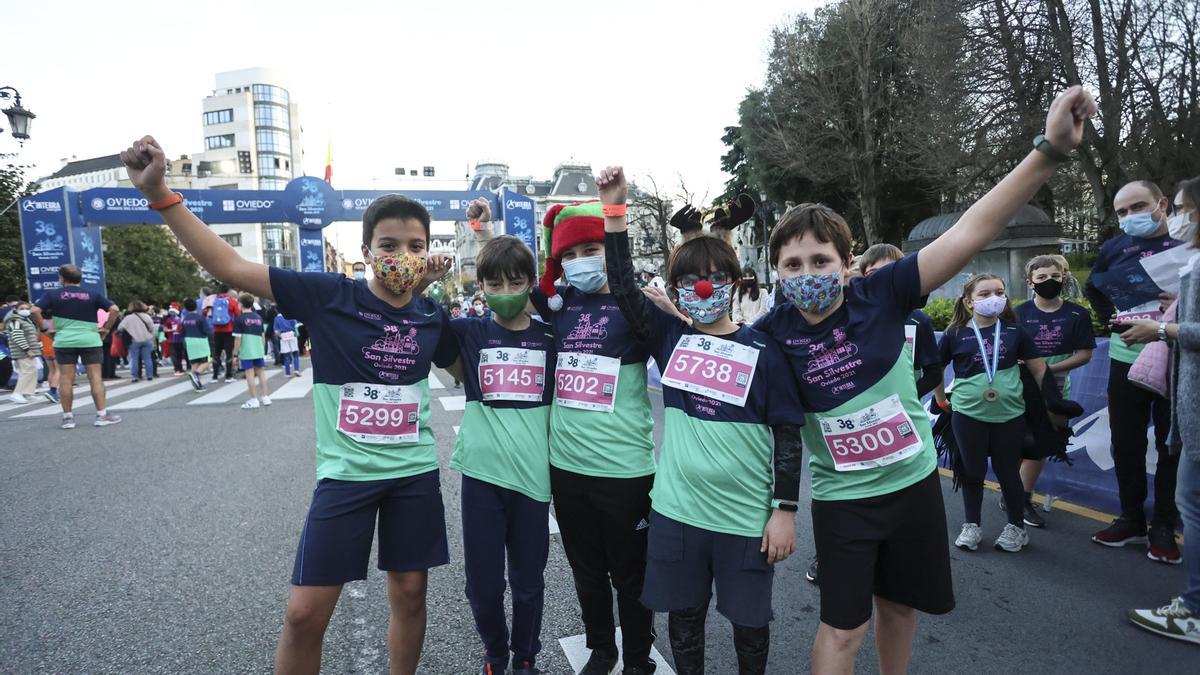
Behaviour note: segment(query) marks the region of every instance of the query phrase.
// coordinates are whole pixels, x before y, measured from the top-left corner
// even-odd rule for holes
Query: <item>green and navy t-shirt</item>
[[[954,411],[983,422],[1005,422],[1025,414],[1024,392],[1018,361],[1041,357],[1031,336],[1020,325],[998,320],[1000,338],[999,361],[993,382],[989,385],[978,340],[970,324],[944,331],[940,345],[941,358],[948,364],[953,364],[954,378],[951,399]],[[994,342],[997,326],[979,328],[989,362],[994,354]],[[985,393],[989,386],[998,392],[998,400],[990,401],[985,400]]]
[[[97,321],[97,310],[107,310],[115,304],[104,296],[93,291],[77,286],[67,286],[49,291],[35,302],[38,307],[52,314],[55,333],[53,347],[58,348],[91,348],[104,346]]]
[[[253,311],[245,311],[234,318],[232,332],[234,336],[241,338],[238,358],[247,361],[264,358],[264,350],[263,333],[264,329],[262,317]]]
[[[665,427],[658,468],[651,495],[654,510],[675,520],[710,531],[748,537],[761,537],[772,510],[770,505],[774,486],[772,425],[804,425],[804,416],[794,380],[779,345],[766,334],[747,326],[742,326],[733,334],[711,337],[647,302],[649,345],[660,372],[667,376],[682,376],[690,370],[711,384],[721,373],[707,362],[699,363],[693,354],[716,349],[724,340],[746,346],[756,352],[753,374],[748,381],[736,383],[746,401],[743,405],[663,384]],[[676,350],[684,336],[688,336],[692,351]]]
[[[923,304],[917,256],[908,256],[875,272],[870,277],[853,279],[843,288],[844,300],[840,307],[818,324],[809,324],[792,303],[780,303],[754,327],[774,337],[785,354],[798,385],[800,404],[807,414],[802,436],[809,455],[814,499],[825,501],[860,499],[893,493],[926,478],[936,469],[936,454],[927,415],[917,395],[911,351],[906,344],[905,327],[909,314]],[[884,454],[884,446],[897,451]]]
[[[282,313],[307,325],[314,346],[312,358],[313,394],[316,424],[316,477],[359,482],[404,477],[439,469],[434,435],[428,424],[430,415],[429,373],[432,365],[447,367],[458,358],[458,350],[445,310],[431,299],[418,295],[402,308],[394,308],[372,294],[365,281],[355,281],[334,273],[306,273],[270,267],[271,291]],[[401,441],[388,440],[400,436],[407,438]]]
[[[211,357],[211,352],[209,338],[212,333],[212,328],[199,311],[189,311],[185,310],[181,316],[181,326],[180,331],[183,337],[188,360],[205,359]]]
[[[910,313],[906,323],[915,328],[915,341],[913,349],[914,370],[921,371],[925,368],[937,366],[941,364],[936,337],[931,318],[924,311],[917,309]]]
[[[1061,307],[1052,312],[1046,312],[1037,307],[1033,300],[1018,305],[1014,310],[1025,332],[1031,337],[1038,352],[1045,360],[1047,366],[1060,362],[1070,357],[1076,350],[1094,350],[1097,345],[1090,314],[1084,307],[1063,300]],[[1060,387],[1064,397],[1069,397],[1071,386],[1070,375],[1064,372]]]
[[[1103,243],[1091,270],[1092,275],[1136,267],[1134,271],[1140,273],[1145,272],[1138,263],[1143,259],[1168,250],[1184,243],[1165,234],[1157,237],[1140,238],[1123,233]],[[1145,345],[1126,345],[1115,331],[1110,337],[1109,354],[1113,360],[1132,364]]]
[[[584,293],[570,286],[560,286],[557,291],[564,304],[558,311],[551,311],[544,294],[535,289],[529,296],[540,316],[550,324],[555,333],[559,358],[568,358],[572,355],[595,355],[619,360],[619,368],[612,411],[583,410],[562,405],[556,396],[551,412],[550,463],[557,468],[589,476],[625,478],[651,475],[655,470],[653,450],[651,409],[647,388],[646,364],[648,353],[620,311],[613,296],[608,293]],[[556,385],[562,376],[556,373]]]
[[[549,429],[553,397],[556,354],[554,334],[548,325],[532,320],[525,330],[511,331],[497,324],[492,318],[465,317],[451,320],[450,325],[461,353],[466,407],[449,466],[473,478],[519,492],[537,501],[549,502],[551,497],[549,467]],[[509,400],[496,396],[499,390],[514,393],[529,400]],[[485,400],[484,387],[489,390],[489,400]]]

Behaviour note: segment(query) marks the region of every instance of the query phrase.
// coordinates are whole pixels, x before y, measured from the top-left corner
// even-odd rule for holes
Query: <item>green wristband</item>
[[[1058,149],[1048,140],[1044,134],[1039,134],[1033,141],[1036,150],[1046,155],[1051,159],[1059,163],[1071,161],[1074,158],[1069,154],[1063,152]]]

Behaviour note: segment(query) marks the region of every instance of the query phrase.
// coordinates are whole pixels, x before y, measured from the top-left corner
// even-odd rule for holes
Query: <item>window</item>
[[[265,101],[285,106],[289,105],[289,96],[287,91],[281,88],[271,85],[257,84],[251,86],[251,91],[255,102]]]
[[[394,171],[395,175],[398,175],[403,176],[407,173],[404,167],[397,167]]]
[[[290,136],[287,132],[274,129],[264,128],[258,128],[255,135],[258,152],[273,152],[287,155],[291,155],[291,140]]]
[[[192,172],[192,163],[183,163],[181,166],[181,173],[184,175],[190,175]]]
[[[210,150],[214,149],[234,147],[235,143],[235,138],[234,134],[224,134],[222,135],[212,136],[206,137],[205,142],[206,149]]]
[[[224,109],[222,110],[212,111],[204,113],[204,125],[210,125],[233,122],[232,109]]]
[[[251,153],[248,151],[238,151],[239,172],[243,174],[248,174],[253,173],[253,167],[251,161]]]
[[[242,245],[241,234],[239,233],[232,234],[228,234],[220,235],[221,238],[229,244],[234,247],[239,247]]]
[[[423,169],[423,177],[435,177],[435,168],[431,166],[424,166]]]
[[[255,125],[259,127],[272,127],[286,131],[290,130],[289,118],[287,110],[280,106],[269,103],[255,103],[254,107]]]

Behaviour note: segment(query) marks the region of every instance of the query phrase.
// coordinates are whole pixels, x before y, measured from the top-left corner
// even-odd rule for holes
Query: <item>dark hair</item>
[[[742,277],[749,275],[754,276],[754,285],[748,286],[743,282],[738,289],[738,299],[741,300],[749,292],[752,301],[758,301],[760,293],[760,288],[758,284],[757,272],[751,267],[745,267],[742,271]]]
[[[1189,205],[1194,212],[1194,217],[1200,222],[1200,175],[1183,181],[1177,186],[1176,192],[1183,192],[1183,205],[1186,209]],[[1194,247],[1200,248],[1200,227],[1197,227],[1193,243]]]
[[[526,278],[532,284],[536,274],[536,262],[531,250],[521,239],[510,235],[502,235],[489,240],[481,249],[476,257],[477,281],[482,282],[488,279],[507,279]]]
[[[249,293],[242,293],[238,296],[238,300],[242,307],[248,308],[252,308],[256,297]]]
[[[713,271],[725,271],[734,279],[738,279],[742,271],[737,255],[731,246],[723,240],[713,236],[701,235],[680,244],[671,252],[668,262],[668,274],[670,285],[674,286],[678,279],[686,274],[706,275]]]
[[[80,268],[73,264],[68,263],[59,267],[58,272],[59,274],[66,283],[78,284],[82,282],[82,274]]]
[[[418,202],[398,194],[389,194],[375,199],[367,208],[363,216],[363,245],[369,248],[377,225],[381,220],[389,218],[406,219],[416,219],[421,223],[425,231],[426,243],[429,239],[431,218],[426,208]]]
[[[1152,198],[1156,201],[1160,200],[1163,196],[1163,193],[1161,189],[1155,182],[1148,180],[1135,180],[1125,185],[1139,185],[1151,193]]]
[[[365,271],[366,266],[365,262],[360,261],[356,261],[352,263],[352,270],[357,268],[358,266],[362,266]]]
[[[856,260],[858,270],[860,275],[865,277],[869,269],[882,261],[888,261],[893,262],[902,259],[904,255],[900,248],[888,243],[879,243],[871,246],[861,255]]]
[[[211,291],[210,287],[206,286],[201,286],[200,291],[201,295],[206,296],[210,295]]]
[[[220,294],[224,294],[229,292],[230,288],[228,284],[222,283],[217,284],[217,292]]]
[[[196,300],[197,299],[189,297],[184,300],[183,305],[185,310],[190,311],[195,311],[197,307]]]
[[[144,312],[148,311],[147,305],[141,301],[135,299],[130,302],[127,311],[130,313]]]
[[[8,294],[5,299],[6,304],[10,304],[19,301],[20,299],[17,295]]]
[[[780,219],[771,235],[769,243],[769,254],[771,266],[777,266],[781,247],[810,233],[820,242],[833,244],[841,258],[846,262],[850,260],[853,237],[850,229],[842,216],[823,204],[805,203],[790,207]]]
[[[1003,283],[1003,279],[996,274],[988,273],[980,273],[972,276],[965,285],[962,294],[955,302],[953,314],[947,328],[961,328],[971,321],[974,313],[966,308],[965,301],[973,292],[975,288],[980,282],[988,280],[999,280]],[[1017,317],[1013,311],[1010,298],[1006,296],[1006,307],[998,317],[1005,321],[1016,323]]]

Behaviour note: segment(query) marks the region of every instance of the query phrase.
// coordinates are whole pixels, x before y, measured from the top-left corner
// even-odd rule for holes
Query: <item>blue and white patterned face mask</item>
[[[607,281],[604,256],[587,256],[563,262],[562,266],[567,283],[584,293],[594,293],[601,289]]]
[[[693,286],[678,289],[679,303],[683,310],[696,321],[705,324],[712,324],[729,314],[732,301],[732,283],[718,286],[714,286],[711,295],[702,299]]]
[[[799,309],[814,314],[821,314],[830,308],[842,294],[842,275],[840,271],[826,274],[802,274],[792,278],[781,280],[780,285],[784,297]]]

